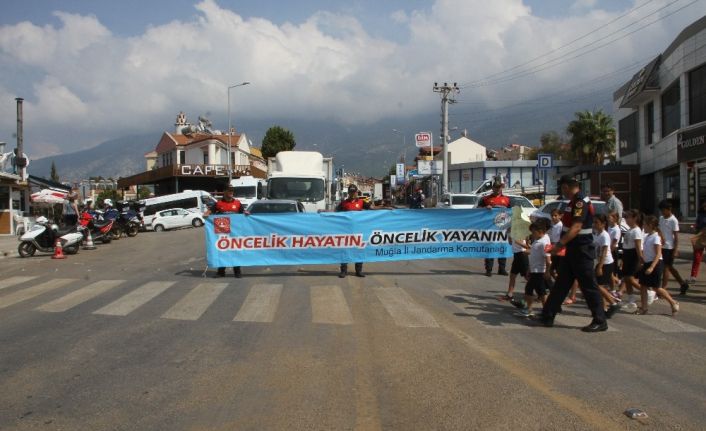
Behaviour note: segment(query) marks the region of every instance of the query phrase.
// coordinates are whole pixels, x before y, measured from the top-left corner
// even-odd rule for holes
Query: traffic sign
[[[416,134],[415,135],[415,139],[416,147],[429,147],[433,145],[433,136],[431,132],[420,132]]]
[[[553,155],[551,154],[539,154],[538,157],[538,169],[549,169],[553,168]]]

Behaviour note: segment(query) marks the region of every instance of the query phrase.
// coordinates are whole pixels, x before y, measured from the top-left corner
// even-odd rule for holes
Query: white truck
[[[272,199],[288,199],[300,201],[304,206],[306,212],[319,212],[333,209],[333,202],[331,192],[331,186],[333,178],[333,158],[323,158],[322,153],[307,151],[281,151],[274,157],[268,158],[267,198]]]
[[[240,201],[243,206],[245,207],[258,200],[266,197],[266,180],[249,176],[243,176],[239,178],[232,179],[230,184],[234,189],[234,198]]]
[[[384,199],[383,192],[383,183],[379,183],[375,182],[373,188],[373,202],[378,202],[383,200]]]

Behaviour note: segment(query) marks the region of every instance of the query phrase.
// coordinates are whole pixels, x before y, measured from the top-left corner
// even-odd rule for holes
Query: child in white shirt
[[[662,234],[659,228],[659,220],[654,216],[647,216],[643,224],[646,236],[643,242],[643,252],[644,264],[639,272],[641,295],[641,308],[637,314],[647,314],[648,306],[648,296],[647,292],[650,288],[654,289],[659,296],[663,298],[670,304],[673,316],[679,311],[679,305],[662,285],[661,278],[663,270],[662,247]]]
[[[527,252],[529,255],[529,271],[528,280],[525,289],[525,308],[520,311],[520,315],[524,317],[532,317],[532,311],[531,311],[535,293],[543,305],[546,301],[547,291],[551,278],[549,272],[551,262],[550,247],[551,249],[550,238],[546,233],[550,227],[548,219],[538,219],[530,225],[530,230],[532,234],[533,243]]]

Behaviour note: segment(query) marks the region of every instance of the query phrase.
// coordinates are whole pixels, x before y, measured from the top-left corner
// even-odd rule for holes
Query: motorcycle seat
[[[94,221],[94,224],[95,228],[99,229],[103,227],[104,227],[112,222],[112,220],[108,220],[106,221]]]

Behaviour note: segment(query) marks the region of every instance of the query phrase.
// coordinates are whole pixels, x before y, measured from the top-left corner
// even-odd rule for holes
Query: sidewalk
[[[17,250],[19,244],[18,237],[14,235],[0,235],[0,259],[8,257],[15,257],[19,256]]]

